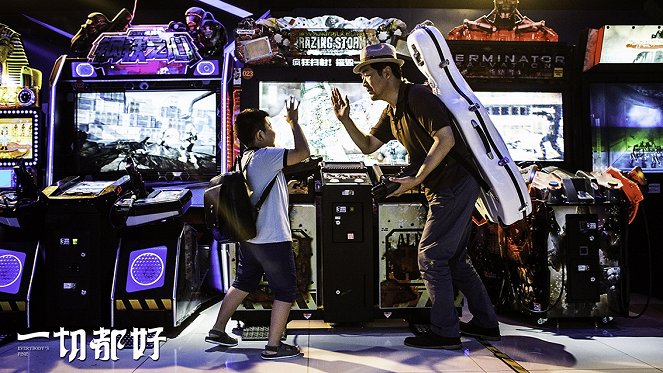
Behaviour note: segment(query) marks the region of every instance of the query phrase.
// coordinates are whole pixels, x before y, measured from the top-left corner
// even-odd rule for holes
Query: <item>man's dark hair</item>
[[[250,108],[242,111],[236,116],[235,123],[235,132],[240,142],[247,147],[252,145],[255,138],[255,134],[259,131],[265,129],[265,118],[269,116],[267,112],[258,109]]]
[[[371,67],[375,69],[381,75],[382,75],[384,68],[389,67],[391,68],[392,74],[393,74],[395,78],[400,79],[402,78],[402,70],[400,65],[396,63],[390,62],[378,62],[374,63],[371,63]]]

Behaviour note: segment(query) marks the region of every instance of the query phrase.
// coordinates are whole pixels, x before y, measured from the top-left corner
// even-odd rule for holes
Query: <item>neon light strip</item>
[[[268,10],[264,13],[258,18],[259,20],[268,18],[271,13],[271,10]]]
[[[49,110],[49,114],[47,152],[46,179],[46,186],[52,185],[53,181],[53,176],[54,168],[53,170],[54,158],[54,143],[55,121],[55,106],[57,86],[64,63],[67,56],[63,54],[56,62],[57,71],[51,85]]]
[[[66,37],[69,39],[73,38],[74,35],[67,32],[59,29],[44,22],[38,20],[25,14],[22,15],[31,21],[40,25],[56,33]]]
[[[231,79],[233,62],[234,58],[232,54],[235,48],[235,42],[233,41],[224,48],[224,52],[222,76],[221,99],[220,98],[221,114],[220,116],[222,123],[220,122],[221,132],[219,144],[221,149],[219,153],[221,158],[221,173],[227,172],[227,161],[226,157],[227,153],[227,138],[228,134],[226,128],[228,111],[227,113],[228,85],[232,84]]]
[[[225,2],[218,0],[198,0],[201,2],[207,4],[216,8],[222,10],[239,17],[244,18],[254,14],[247,11],[234,6]]]

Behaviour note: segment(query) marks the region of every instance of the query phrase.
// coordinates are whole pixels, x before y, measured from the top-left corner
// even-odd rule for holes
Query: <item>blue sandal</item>
[[[298,357],[301,353],[300,347],[296,345],[291,345],[282,343],[278,346],[272,346],[266,345],[264,350],[261,354],[261,358],[267,360],[272,360],[290,358]]]

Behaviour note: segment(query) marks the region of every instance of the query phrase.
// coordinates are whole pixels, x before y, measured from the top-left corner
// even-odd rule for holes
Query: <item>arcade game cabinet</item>
[[[300,102],[299,119],[313,155],[322,159],[324,165],[289,181],[306,188],[306,198],[291,192],[291,222],[295,244],[306,257],[297,259],[298,278],[310,278],[308,292],[311,302],[295,302],[292,315],[306,318],[319,315],[326,321],[334,323],[364,322],[372,319],[376,301],[375,269],[377,265],[370,181],[367,166],[376,163],[406,164],[404,148],[396,143],[389,143],[373,155],[365,156],[356,148],[332,112],[329,95],[331,88],[336,87],[349,97],[357,122],[367,128],[377,121],[385,103],[372,101],[352,70],[354,59],[367,43],[394,42],[405,33],[405,24],[397,19],[384,20],[377,18],[348,20],[335,16],[308,18],[285,17],[266,21],[243,20],[236,31],[236,56],[241,63],[236,67],[236,87],[233,93],[235,112],[252,107],[265,110],[276,133],[277,147],[293,147],[291,128],[283,119],[285,98],[292,96]],[[234,314],[240,320],[250,317],[268,322],[268,314],[263,307],[270,302],[247,301]],[[347,258],[354,258],[349,269]]]
[[[206,273],[206,255],[199,252],[197,231],[183,220],[199,222],[205,183],[221,169],[224,153],[223,128],[217,113],[223,105],[224,83],[221,54],[226,38],[222,25],[199,7],[186,14],[188,24],[174,21],[167,25],[131,25],[132,15],[124,9],[110,22],[98,12],[90,17],[72,41],[72,55],[63,55],[56,62],[51,75],[51,94],[46,182],[49,186],[44,191],[46,202],[46,258],[53,266],[52,295],[60,308],[53,313],[58,325],[75,324],[125,326],[135,324],[177,326],[201,304],[200,285]],[[88,316],[64,319],[64,314],[84,314],[88,310]],[[127,160],[131,160],[131,167],[125,168]]]
[[[555,167],[548,167],[541,170],[531,167],[530,172],[530,190],[536,210],[527,218],[500,231],[499,243],[505,260],[505,273],[510,285],[512,306],[519,311],[537,318],[540,323],[550,318],[591,317],[607,322],[613,316],[628,316],[629,294],[629,270],[626,245],[629,203],[625,191],[631,188],[638,188],[633,182],[614,169],[603,172],[590,172],[578,171],[574,174]]]
[[[141,177],[131,160],[127,169],[135,187],[133,193],[116,201],[112,210],[112,217],[115,226],[121,230],[121,238],[115,261],[113,285],[110,301],[112,327],[123,328],[138,326],[164,326],[174,328],[179,326],[201,306],[211,296],[201,288],[209,266],[209,255],[198,246],[196,230],[181,219],[191,204],[192,194],[190,190],[177,188],[155,190],[148,193]]]
[[[427,324],[432,303],[420,274],[418,264],[418,244],[426,220],[427,210],[423,193],[418,187],[398,197],[389,197],[377,195],[376,191],[384,178],[405,173],[413,167],[402,167],[381,165],[372,165],[375,187],[371,190],[377,206],[378,279],[379,283],[378,294],[378,317],[405,319],[412,324]]]
[[[4,24],[0,24],[0,290],[0,330],[20,330],[33,327],[38,318],[36,302],[36,294],[41,291],[37,283],[38,262],[42,252],[38,238],[43,221],[41,207],[38,202],[39,186],[41,182],[41,147],[42,113],[39,107],[40,102],[41,72],[29,67],[29,63],[19,34]]]
[[[660,263],[663,257],[660,250],[656,250],[654,232],[650,232],[648,223],[663,220],[662,210],[663,202],[660,191],[663,180],[663,113],[661,109],[663,100],[663,53],[660,48],[663,44],[663,25],[607,25],[595,30],[588,30],[587,37],[584,71],[582,75],[583,99],[583,114],[586,143],[591,143],[591,150],[584,153],[585,166],[599,172],[612,168],[628,174],[636,167],[640,168],[648,184],[642,188],[644,202],[640,204],[640,214],[630,219],[628,249],[632,291],[659,297],[663,296],[663,287],[657,285],[652,263]]]

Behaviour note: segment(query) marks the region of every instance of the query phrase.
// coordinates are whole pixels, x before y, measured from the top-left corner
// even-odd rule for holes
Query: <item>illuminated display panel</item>
[[[642,167],[643,171],[650,173],[663,173],[663,83],[592,83],[590,87],[590,116],[592,133],[593,157],[593,170],[603,170],[610,166],[625,171],[630,170],[636,166]]]
[[[12,166],[22,161],[27,165],[33,165],[37,161],[38,155],[38,140],[39,118],[37,110],[23,109],[10,109],[8,110],[0,110],[0,166]]]
[[[133,156],[136,166],[146,181],[207,180],[218,173],[217,148],[217,92],[204,90],[179,90],[159,91],[138,90],[134,91],[90,92],[76,94],[75,122],[78,148],[77,154],[78,174],[102,178],[106,175],[124,173],[124,159],[129,155]]]
[[[286,111],[285,102],[291,95],[301,102],[299,109],[299,121],[307,138],[312,154],[322,156],[324,160],[339,162],[364,161],[365,165],[378,164],[407,164],[407,156],[405,148],[396,141],[389,142],[372,154],[364,155],[354,143],[333,112],[330,96],[333,87],[338,88],[341,93],[348,96],[350,103],[350,115],[360,129],[367,133],[372,125],[376,123],[387,104],[383,101],[372,101],[365,88],[358,82],[305,81],[301,82],[267,81],[260,81],[258,85],[259,108],[267,112],[276,134],[276,146],[293,149],[294,143],[291,128],[285,120]]]
[[[559,92],[495,92],[483,91],[474,93],[486,108],[493,123],[502,137],[513,160],[518,161],[541,162],[564,162],[564,147],[563,94]]]

